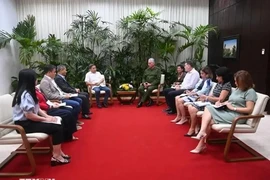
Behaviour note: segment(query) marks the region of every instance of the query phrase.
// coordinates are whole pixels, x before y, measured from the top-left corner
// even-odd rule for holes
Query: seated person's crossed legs
[[[168,95],[167,104],[170,109],[171,107],[171,111],[168,111],[167,114],[174,114],[176,113],[176,109],[175,98],[176,96],[180,95],[185,92],[186,89],[179,89],[181,90],[177,90],[169,92]]]
[[[65,100],[61,100],[66,103],[66,105],[73,107],[72,108],[72,114],[75,119],[78,119],[78,116],[80,112],[80,104],[76,101],[68,99],[63,99]]]
[[[185,123],[186,121],[187,123],[186,110],[184,105],[185,101],[179,96],[176,96],[175,98],[175,102],[176,106],[177,116],[176,115],[175,119],[171,120],[171,122],[181,125]]]
[[[169,92],[174,91],[176,90],[172,88],[167,88],[163,90],[163,94],[165,98],[166,104],[168,104],[168,96]],[[166,112],[171,111],[171,108],[169,107],[164,110]]]
[[[89,98],[88,93],[83,92],[79,92],[78,95],[78,97],[73,97],[69,99],[72,100],[73,100],[79,103],[81,107],[82,113],[82,118],[87,119],[91,119],[90,114],[89,108],[90,108],[89,102]]]

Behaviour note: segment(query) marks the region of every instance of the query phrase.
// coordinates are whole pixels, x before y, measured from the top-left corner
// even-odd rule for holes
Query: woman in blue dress
[[[50,116],[40,109],[35,89],[36,81],[36,73],[31,69],[24,69],[19,72],[19,78],[18,87],[12,103],[13,109],[13,119],[15,124],[23,127],[26,133],[45,133],[52,136],[53,151],[51,161],[51,166],[66,164],[70,162],[70,157],[63,152],[61,148],[61,144],[63,141],[63,130],[61,124],[56,123],[57,119],[56,117]]]
[[[257,95],[253,87],[253,81],[250,74],[247,71],[241,70],[234,75],[235,83],[237,88],[230,96],[228,101],[221,104],[226,105],[225,109],[216,108],[212,106],[206,106],[203,114],[202,119],[201,129],[197,136],[192,138],[199,140],[197,147],[189,152],[194,153],[200,153],[207,148],[205,144],[206,139],[210,133],[211,129],[211,125],[216,123],[225,124],[231,124],[234,119],[239,116],[244,115],[251,114],[254,108],[257,99]],[[238,122],[241,123],[245,123],[246,120]]]

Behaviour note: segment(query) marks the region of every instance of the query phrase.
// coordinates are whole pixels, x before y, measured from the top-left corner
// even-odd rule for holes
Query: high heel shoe
[[[169,122],[176,123],[178,122],[182,119],[178,119],[176,118],[172,120]]]
[[[197,124],[195,128],[195,134],[197,135],[200,131],[200,126]]]
[[[181,125],[187,122],[188,121],[187,118],[183,118],[185,119],[182,119],[175,124],[180,125]]]
[[[51,162],[51,166],[63,165],[66,164],[70,163],[70,160],[69,160],[65,158],[63,159],[65,160],[61,161],[58,159],[54,157],[52,157]]]
[[[198,154],[204,152],[206,149],[207,148],[206,145],[204,145],[200,148],[196,148],[190,151],[190,152],[194,154]]]
[[[196,136],[191,137],[191,138],[199,140],[201,140],[201,139],[206,137],[208,135],[205,133],[200,133]]]
[[[186,133],[188,134],[184,134],[185,137],[191,137],[196,136],[196,133],[194,132],[190,134]]]
[[[65,155],[66,154],[62,155],[63,158],[69,160],[71,159],[71,156]]]

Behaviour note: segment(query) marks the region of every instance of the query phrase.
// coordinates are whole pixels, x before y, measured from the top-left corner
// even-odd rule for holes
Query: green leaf
[[[12,35],[4,31],[0,31],[0,49],[5,47],[6,45],[6,44],[10,43],[10,42],[12,39]]]

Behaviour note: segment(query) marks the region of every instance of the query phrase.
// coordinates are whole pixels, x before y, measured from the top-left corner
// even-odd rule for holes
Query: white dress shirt
[[[198,72],[199,71],[197,71],[193,68],[189,73],[188,71],[184,79],[182,84],[181,85],[181,89],[194,89],[196,84],[197,84],[200,78],[200,76]]]
[[[101,73],[97,71],[94,73],[92,73],[91,71],[87,73],[85,77],[85,82],[87,82],[92,84],[99,83],[103,78],[104,80],[104,77]],[[103,83],[101,83],[100,86],[105,86],[105,84]],[[98,86],[92,86],[92,89],[96,87],[100,87]],[[105,83],[105,80],[104,81]]]

